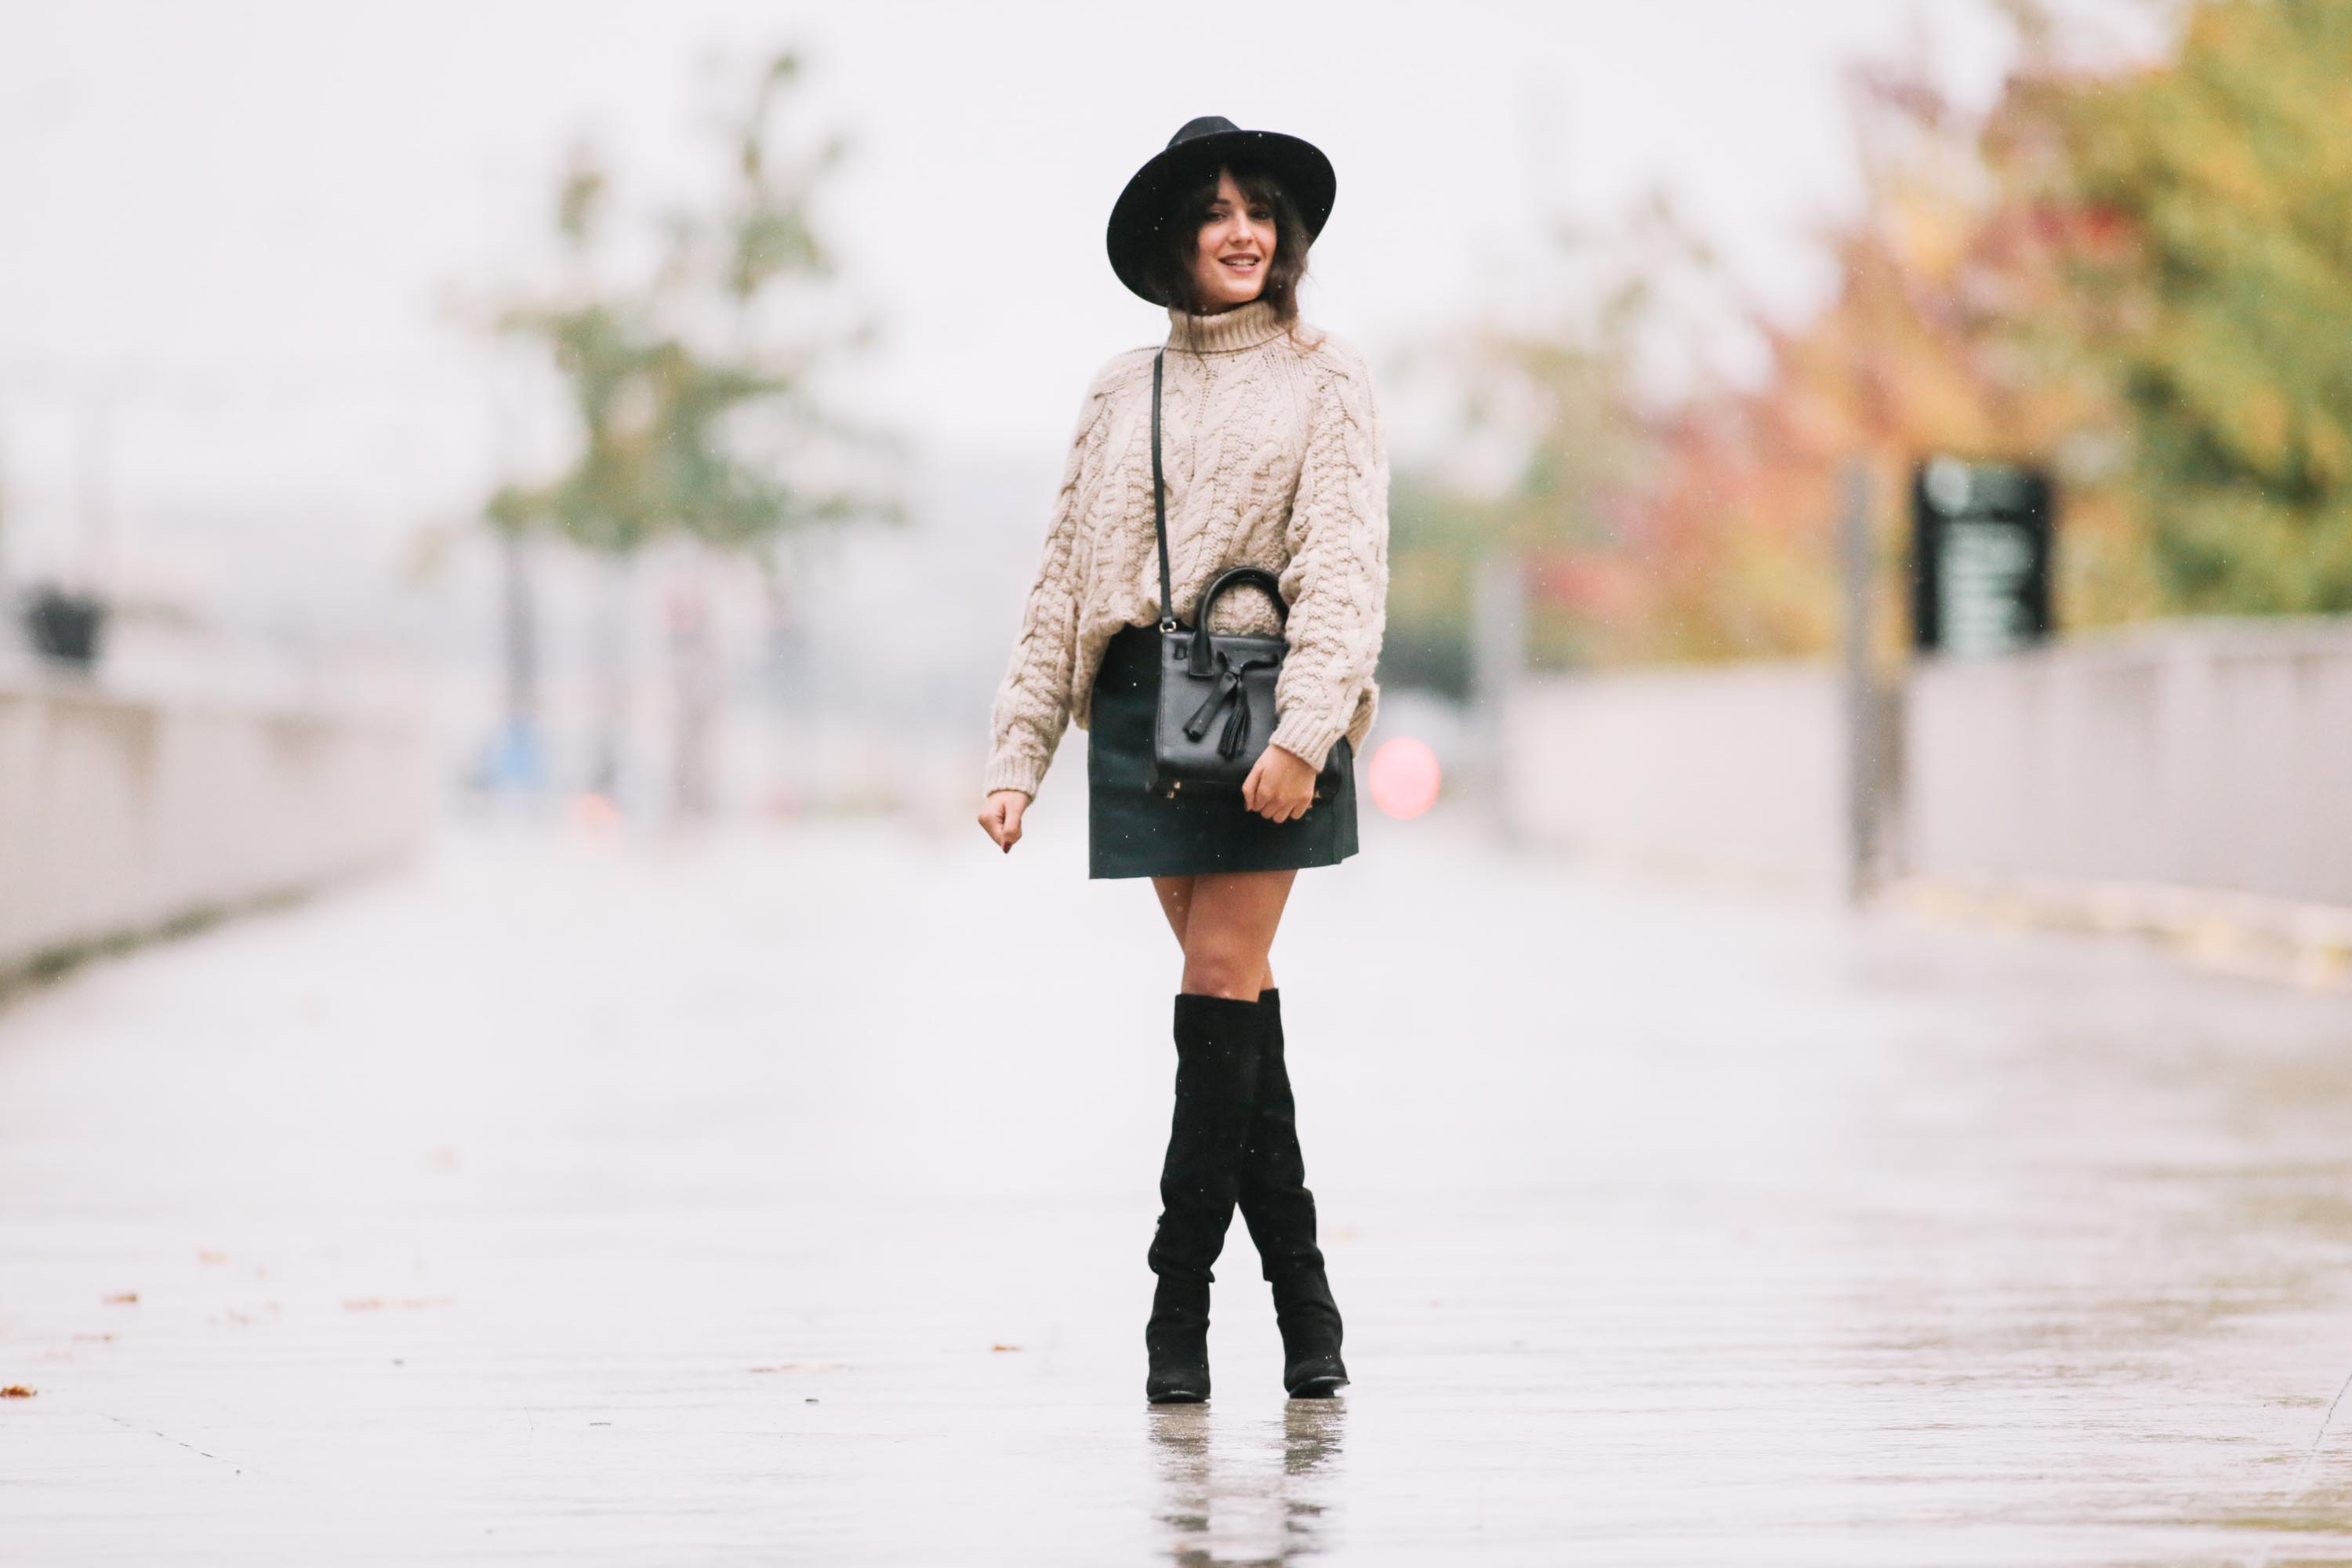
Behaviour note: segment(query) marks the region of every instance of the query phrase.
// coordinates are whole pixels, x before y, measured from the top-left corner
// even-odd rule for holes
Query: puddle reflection
[[[1208,1405],[1155,1406],[1147,1419],[1160,1473],[1160,1522],[1170,1530],[1170,1556],[1183,1568],[1255,1568],[1306,1560],[1330,1546],[1327,1530],[1346,1422],[1345,1400],[1288,1401],[1279,1422],[1213,1423]]]

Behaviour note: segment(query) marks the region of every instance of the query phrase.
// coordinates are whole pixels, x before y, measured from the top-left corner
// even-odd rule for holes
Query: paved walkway
[[[1219,1290],[1213,1405],[1153,1413],[1140,1400],[1144,1265],[1165,1116],[1175,950],[1139,884],[1090,884],[1050,794],[1037,835],[1006,859],[969,831],[939,841],[877,826],[599,847],[549,834],[457,832],[416,871],[86,971],[0,1007],[0,1379],[38,1393],[0,1402],[0,1557],[12,1562],[1009,1563],[2184,1563],[2352,1561],[2352,1400],[2329,1418],[2352,1363],[2352,1018],[2345,1000],[2198,974],[2136,945],[1853,923],[1834,912],[1586,878],[1447,825],[1367,823],[1368,855],[1302,879],[1275,963],[1357,1384],[1340,1403],[1286,1405],[1269,1310],[1239,1228]]]

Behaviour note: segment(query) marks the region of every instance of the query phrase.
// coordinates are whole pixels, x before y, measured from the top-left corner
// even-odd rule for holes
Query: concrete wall
[[[2181,887],[2352,908],[2352,618],[2296,621],[2175,623],[2074,639],[2027,654],[1916,666],[1900,708],[1902,779],[1893,869],[1916,876]],[[1835,889],[1844,868],[1843,720],[1836,672],[1826,665],[1764,665],[1534,678],[1507,700],[1502,748],[1507,812],[1518,832],[1599,857]]]
[[[184,916],[291,892],[394,858],[416,844],[428,819],[433,783],[421,727],[400,720],[256,710],[116,695],[86,681],[14,674],[0,678],[0,973],[64,948],[154,928]]]
[[[2188,622],[2103,636],[1997,660],[1923,665],[1913,673],[1907,697],[1904,863],[1916,873],[2157,883],[2352,907],[2352,621]]]
[[[1526,678],[1503,699],[1500,776],[1506,818],[1517,834],[1610,862],[1707,873],[1825,891],[1843,884],[1843,721],[1835,674],[1824,664],[1793,662]]]

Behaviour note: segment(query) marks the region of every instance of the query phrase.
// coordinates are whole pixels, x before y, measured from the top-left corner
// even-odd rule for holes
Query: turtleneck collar
[[[1258,346],[1283,333],[1286,329],[1276,318],[1272,304],[1261,298],[1231,310],[1210,315],[1192,315],[1177,308],[1170,307],[1171,331],[1166,344],[1171,349],[1199,353],[1235,353]]]

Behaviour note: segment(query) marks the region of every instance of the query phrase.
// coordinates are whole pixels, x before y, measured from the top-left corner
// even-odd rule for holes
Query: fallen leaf
[[[9,1384],[0,1388],[0,1397],[10,1398],[28,1398],[34,1396],[37,1391],[32,1387],[22,1384]]]
[[[73,1337],[78,1341],[110,1342],[116,1338],[112,1332],[101,1332],[100,1333],[76,1333]]]
[[[992,1346],[992,1351],[997,1352],[1018,1352],[1022,1347],[1014,1344],[996,1343]]]
[[[417,1308],[455,1304],[453,1297],[421,1297],[398,1299],[390,1300],[381,1298],[348,1299],[341,1303],[346,1310],[382,1310],[387,1307]]]
[[[199,1248],[197,1252],[197,1257],[200,1263],[209,1265],[225,1263],[228,1261],[228,1256],[226,1252]]]
[[[140,1298],[136,1291],[117,1293],[101,1298],[103,1304],[136,1304]]]

